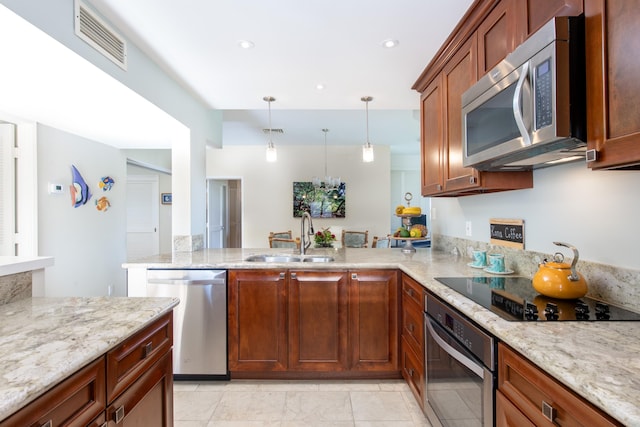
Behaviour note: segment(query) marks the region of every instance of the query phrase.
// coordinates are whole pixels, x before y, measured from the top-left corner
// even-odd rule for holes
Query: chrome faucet
[[[311,241],[309,237],[314,235],[314,232],[311,215],[306,211],[302,213],[301,222],[301,239],[300,254],[305,256],[306,249],[311,245]],[[305,219],[308,219],[308,224],[306,232],[305,231]]]

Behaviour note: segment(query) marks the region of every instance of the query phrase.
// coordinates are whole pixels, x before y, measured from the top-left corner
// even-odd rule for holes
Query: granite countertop
[[[28,298],[0,306],[0,421],[9,416],[45,392],[53,386],[103,354],[177,305],[179,300],[170,298],[83,297],[79,298]]]
[[[249,262],[243,261],[248,255],[275,253],[294,253],[290,250],[274,249],[211,249],[189,253],[177,253],[152,257],[124,264],[124,268],[310,268],[325,269],[348,268],[398,268],[411,276],[427,288],[482,326],[488,331],[523,355],[559,381],[622,423],[629,426],[640,426],[640,322],[517,322],[505,320],[483,307],[436,281],[434,277],[457,276],[485,276],[489,274],[467,266],[469,259],[429,249],[419,249],[413,254],[403,254],[398,248],[388,249],[311,249],[310,254],[330,254],[337,259],[331,263],[287,263],[281,264]]]

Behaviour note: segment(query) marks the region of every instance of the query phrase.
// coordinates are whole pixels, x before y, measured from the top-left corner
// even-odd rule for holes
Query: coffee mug
[[[494,272],[504,272],[505,270],[504,254],[490,254],[488,255],[489,259],[490,267],[487,269]]]
[[[473,253],[474,260],[473,265],[477,267],[483,267],[487,265],[487,252],[483,250],[474,250]]]

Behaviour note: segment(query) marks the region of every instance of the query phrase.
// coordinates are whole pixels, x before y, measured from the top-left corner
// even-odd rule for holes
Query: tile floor
[[[264,381],[235,380],[228,382],[194,382],[174,381],[174,427],[323,427],[327,426],[348,427],[430,427],[406,383],[401,380],[347,381]]]

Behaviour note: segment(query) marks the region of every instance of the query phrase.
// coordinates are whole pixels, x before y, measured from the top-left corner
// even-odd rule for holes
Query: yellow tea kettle
[[[573,246],[569,244],[560,242],[552,242],[558,246],[563,246],[571,249],[574,253],[574,257],[571,265],[564,263],[564,255],[559,252],[554,253],[553,262],[545,261],[539,264],[539,268],[533,277],[533,286],[536,291],[545,296],[561,299],[574,299],[583,297],[587,292],[587,284],[583,276],[576,271],[576,266],[579,256],[578,250]]]

